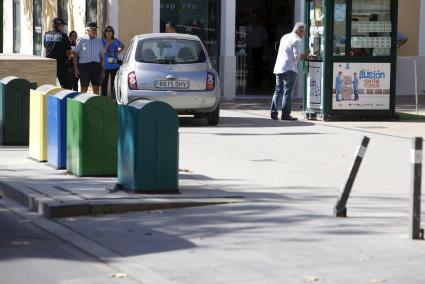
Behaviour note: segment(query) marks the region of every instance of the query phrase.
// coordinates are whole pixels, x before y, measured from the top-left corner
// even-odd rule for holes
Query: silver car
[[[123,59],[123,63],[116,75],[115,82],[116,96],[118,104],[127,104],[134,100],[142,98],[165,102],[171,105],[180,114],[190,114],[198,118],[206,117],[209,125],[217,125],[219,121],[219,114],[220,92],[218,74],[212,67],[205,48],[201,41],[197,36],[181,34],[167,33],[163,34],[147,34],[135,36],[129,45]]]

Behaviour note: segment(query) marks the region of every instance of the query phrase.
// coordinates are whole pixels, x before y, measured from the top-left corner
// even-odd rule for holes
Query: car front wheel
[[[208,125],[218,125],[220,116],[220,105],[218,105],[214,111],[207,113],[207,121]]]

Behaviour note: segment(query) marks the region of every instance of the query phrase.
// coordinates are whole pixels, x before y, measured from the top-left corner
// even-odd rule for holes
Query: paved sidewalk
[[[348,283],[424,283],[423,266],[425,259],[425,242],[409,240],[410,149],[412,136],[425,136],[423,122],[335,122],[329,123],[305,121],[291,122],[273,121],[268,118],[268,110],[248,102],[245,107],[226,104],[222,114],[222,123],[217,127],[208,127],[194,118],[182,118],[180,132],[180,168],[190,170],[182,175],[183,195],[202,198],[209,197],[230,198],[232,202],[222,205],[151,211],[53,219],[68,230],[115,253],[101,260],[113,262],[119,257],[122,266],[133,265],[138,266],[164,278],[164,282],[181,283]],[[47,192],[59,185],[79,194],[60,193],[71,198],[77,198],[81,195],[89,199],[114,183],[113,179],[85,179],[78,181],[73,177],[56,174],[52,183],[46,181],[52,179],[52,170],[25,158],[25,149],[3,149],[0,153],[3,167],[0,171],[1,181],[22,182],[22,172],[35,174],[25,177],[38,191]],[[337,195],[354,158],[354,153],[363,135],[369,135],[371,141],[348,203],[348,219],[335,219],[332,214]],[[56,232],[60,236],[66,239],[67,233]],[[146,279],[145,283],[163,283]],[[84,246],[80,240],[73,245]],[[174,196],[162,196],[167,201]]]
[[[44,163],[40,163],[28,158],[28,147],[16,147],[0,146],[0,194],[28,207],[47,217],[59,217],[85,215],[91,215],[131,211],[163,209],[219,204],[244,201],[242,197],[212,187],[203,181],[203,177],[182,169],[179,175],[180,194],[140,194],[122,191],[110,193],[116,182],[116,178],[79,178],[69,174],[64,170],[55,170]]]
[[[364,134],[360,130],[303,121],[295,122],[271,121],[262,114],[256,114],[243,110],[224,110],[222,124],[218,127],[200,127],[193,119],[185,119],[181,130],[181,166],[207,176],[209,185],[246,197],[246,202],[225,205],[100,216],[96,218],[84,217],[57,220],[69,229],[119,253],[130,262],[140,265],[161,275],[173,283],[333,283],[398,283],[419,284],[425,282],[425,277],[422,272],[425,259],[425,242],[409,240],[410,139],[397,135],[397,129],[389,134],[367,133],[372,139],[348,203],[348,219],[335,219],[331,214],[341,185],[354,158],[354,152]],[[412,131],[423,132],[423,125],[408,124]],[[395,121],[385,125],[391,130]]]

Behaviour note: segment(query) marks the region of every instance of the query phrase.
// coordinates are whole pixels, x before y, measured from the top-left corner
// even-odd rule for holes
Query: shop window
[[[208,52],[212,64],[216,69],[218,65],[220,29],[219,27],[220,7],[220,0],[193,0],[189,1],[185,0],[161,0],[160,5],[160,31],[165,33],[165,26],[168,21],[174,24],[178,33],[183,33],[197,35],[203,42]]]
[[[41,55],[42,45],[42,0],[33,0],[33,54],[36,55],[40,56]]]
[[[391,0],[352,0],[352,8],[351,45],[350,56],[391,56],[391,34],[392,30],[391,9]]]
[[[333,49],[333,54],[336,56],[344,56],[346,53],[346,43],[347,39],[346,35],[347,21],[346,22],[347,5],[346,0],[335,0],[334,13],[334,26]]]
[[[63,19],[67,24],[68,22],[68,0],[58,0],[57,5],[57,13],[58,17]],[[68,27],[66,24],[64,32],[67,33],[68,33]]]
[[[97,10],[97,0],[86,0],[86,23],[93,22],[97,22],[97,15],[98,11]]]
[[[309,45],[310,57],[319,60],[323,57],[324,49],[324,25],[325,17],[324,19],[325,11],[325,0],[314,0],[310,2],[309,15],[310,24],[309,35]]]
[[[20,0],[13,0],[13,28],[14,26],[13,33],[13,51],[14,53],[18,53],[20,52],[21,44],[21,21]]]

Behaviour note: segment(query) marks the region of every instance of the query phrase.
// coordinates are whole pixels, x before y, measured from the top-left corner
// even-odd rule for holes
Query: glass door
[[[286,34],[292,31],[294,20],[294,0],[236,0],[236,19],[235,52],[237,60],[236,77],[237,95],[270,96],[273,94],[275,83],[275,77],[273,71],[281,37]]]
[[[176,28],[176,32],[181,33],[197,35],[203,42],[207,50],[211,62],[214,68],[218,70],[219,47],[220,31],[219,25],[220,11],[220,0],[194,0],[190,1],[174,0],[161,0],[160,5],[160,31],[165,33],[165,25],[169,22],[173,24]]]

